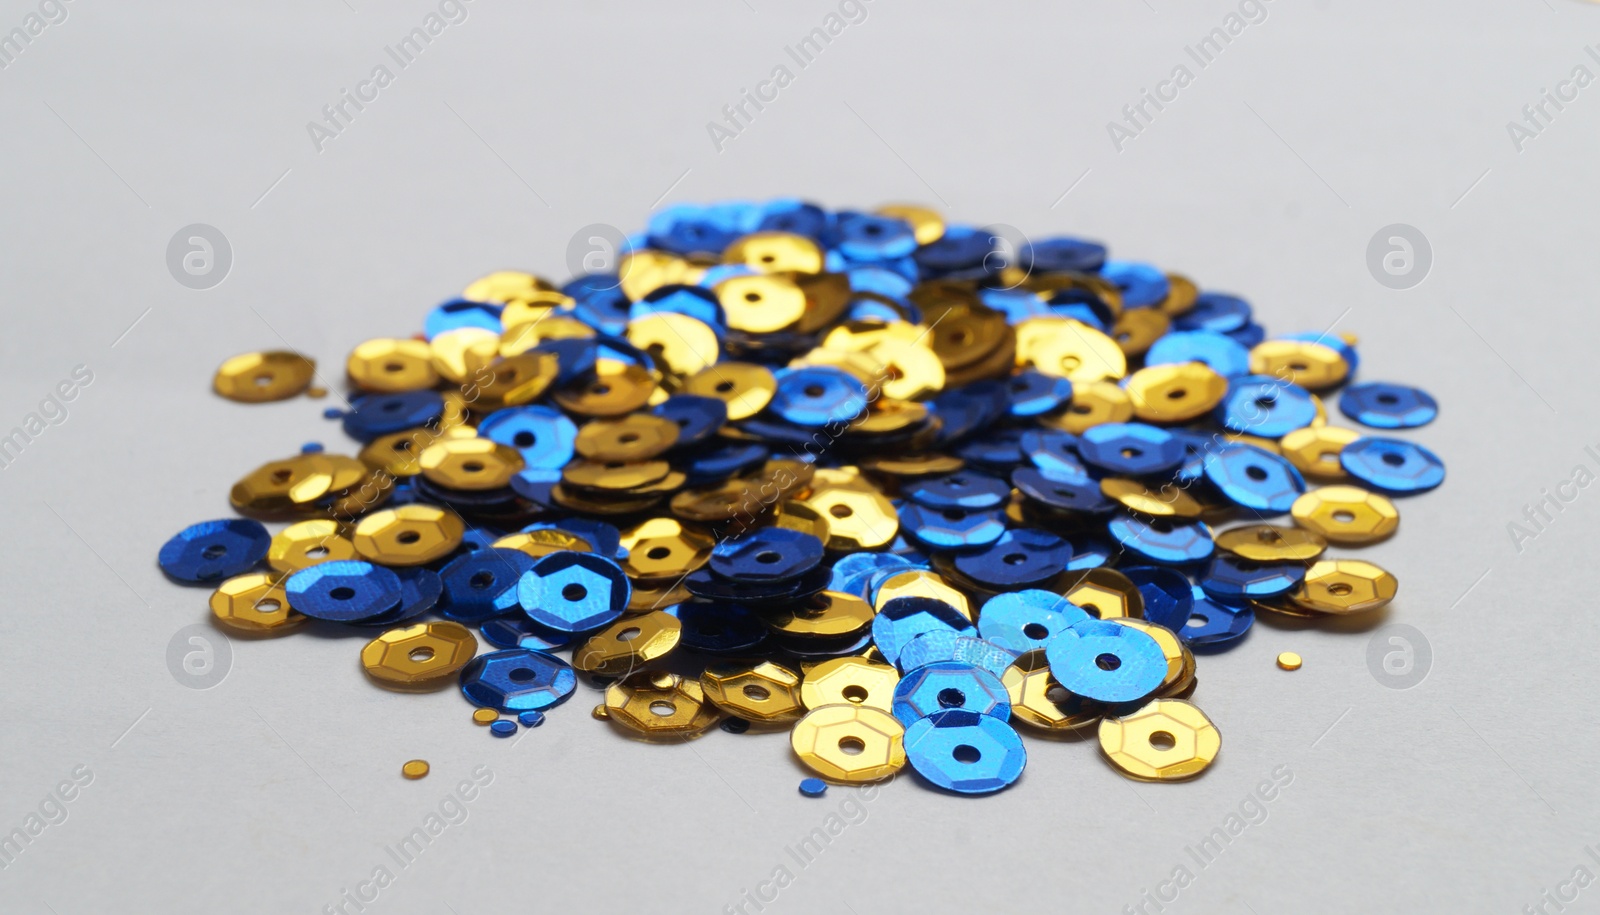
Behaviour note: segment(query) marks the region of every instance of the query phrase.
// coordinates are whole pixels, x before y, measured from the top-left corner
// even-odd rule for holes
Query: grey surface
[[[0,558],[0,830],[16,828],[76,766],[94,779],[0,876],[3,912],[319,912],[385,865],[394,878],[367,911],[466,915],[508,911],[721,912],[786,867],[774,911],[1123,911],[1184,865],[1194,877],[1165,912],[1518,911],[1595,861],[1594,640],[1596,499],[1588,488],[1519,553],[1506,526],[1581,464],[1600,469],[1593,374],[1598,88],[1587,88],[1518,152],[1505,125],[1587,58],[1582,43],[1600,37],[1600,10],[1572,0],[1386,3],[1277,0],[1204,70],[1183,53],[1238,6],[1167,1],[966,5],[877,0],[719,153],[705,128],[836,6],[753,0],[657,8],[471,0],[465,22],[450,27],[320,154],[304,126],[434,8],[427,3],[129,4],[77,0],[2,72],[0,430],[18,423],[80,364],[94,379],[0,476],[6,526]],[[1415,434],[1449,462],[1443,489],[1404,503],[1401,535],[1368,553],[1403,582],[1388,621],[1414,625],[1432,647],[1432,671],[1413,690],[1390,690],[1368,668],[1369,633],[1259,627],[1239,650],[1201,660],[1197,698],[1225,735],[1222,757],[1197,783],[1155,786],[1122,780],[1085,744],[1033,740],[1022,784],[988,800],[952,799],[900,781],[864,800],[837,786],[820,802],[799,797],[785,738],[714,735],[686,747],[635,745],[589,718],[586,692],[518,742],[489,740],[457,695],[402,696],[372,688],[357,670],[355,638],[231,642],[231,669],[215,689],[192,691],[167,670],[168,640],[205,617],[205,592],[168,584],[153,564],[158,543],[188,522],[227,514],[226,489],[241,472],[312,439],[350,450],[314,400],[247,408],[211,396],[208,376],[225,355],[289,343],[336,369],[358,340],[413,332],[427,308],[491,268],[523,267],[561,278],[573,233],[594,222],[634,229],[656,203],[794,194],[842,207],[910,198],[939,206],[958,222],[1005,224],[1034,235],[1073,231],[1251,298],[1272,331],[1330,328],[1361,335],[1364,377],[1422,383],[1444,404],[1440,420]],[[1390,223],[1414,225],[1432,242],[1432,272],[1414,289],[1391,291],[1368,273],[1368,239]],[[219,227],[234,250],[225,282],[196,292],[167,273],[168,239],[191,222]],[[479,765],[494,779],[409,867],[386,854]],[[1119,153],[1104,125],[1184,61],[1196,79]],[[1187,854],[1279,766],[1294,777],[1209,867]],[[806,867],[786,851],[833,814],[840,834]],[[0,31],[22,24],[35,5],[0,3]],[[433,776],[402,782],[399,763],[427,757]],[[1285,648],[1307,657],[1298,674],[1272,666]],[[1600,908],[1600,889],[1587,888],[1572,911]]]

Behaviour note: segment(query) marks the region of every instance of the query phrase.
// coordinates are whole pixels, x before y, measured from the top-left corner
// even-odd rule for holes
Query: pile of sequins
[[[526,272],[492,273],[428,314],[417,338],[366,340],[348,356],[349,409],[328,411],[362,447],[353,458],[313,448],[246,473],[230,494],[243,518],[201,523],[180,533],[160,550],[159,564],[174,580],[214,585],[213,617],[231,630],[283,634],[310,619],[378,632],[359,653],[372,682],[399,691],[457,686],[499,736],[536,725],[583,682],[604,690],[594,714],[632,738],[684,740],[709,731],[788,731],[797,760],[829,782],[878,781],[910,765],[928,784],[963,795],[996,792],[1020,778],[1027,757],[1018,729],[1048,736],[1095,730],[1107,761],[1130,778],[1191,778],[1218,756],[1220,733],[1194,703],[1196,655],[1239,645],[1259,612],[1311,619],[1372,612],[1395,596],[1395,576],[1366,561],[1322,556],[1327,547],[1375,543],[1398,527],[1394,497],[1421,493],[1443,482],[1440,459],[1414,442],[1329,425],[1320,396],[1336,391],[1345,418],[1380,431],[1422,426],[1437,414],[1427,393],[1394,383],[1349,384],[1358,364],[1354,340],[1310,332],[1268,339],[1245,301],[1140,262],[1108,260],[1103,245],[1067,237],[1036,241],[1008,255],[994,237],[913,206],[839,213],[793,200],[667,209],[630,241],[615,273],[583,275],[558,286]],[[309,388],[317,372],[295,352],[235,356],[218,371],[215,390],[237,401],[283,400]],[[254,518],[294,521],[272,534]]]

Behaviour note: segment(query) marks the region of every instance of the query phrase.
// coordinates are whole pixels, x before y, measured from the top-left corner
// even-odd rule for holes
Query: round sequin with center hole
[[[1106,757],[1124,774],[1142,780],[1165,781],[1189,778],[1199,774],[1214,761],[1220,749],[1220,734],[1203,712],[1189,702],[1175,699],[1158,699],[1129,715],[1102,719],[1099,730],[1099,743]]]
[[[600,628],[616,620],[628,606],[632,586],[616,563],[595,554],[563,551],[540,558],[520,579],[516,587],[517,600],[529,618],[539,625],[561,632],[584,632]]]
[[[1350,476],[1372,487],[1393,495],[1405,495],[1424,492],[1440,485],[1445,477],[1444,464],[1434,453],[1420,445],[1396,439],[1373,437],[1363,437],[1345,446],[1340,453],[1340,465]]]
[[[1297,524],[1331,543],[1346,545],[1359,545],[1377,542],[1392,534],[1398,526],[1399,516],[1392,502],[1383,496],[1353,486],[1333,485],[1313,490],[1299,497],[1290,509]]]
[[[895,688],[891,709],[896,718],[907,725],[940,710],[958,708],[1007,720],[1010,716],[1009,698],[998,676],[978,666],[958,661],[940,661],[906,671]]]
[[[901,769],[906,762],[903,725],[890,713],[871,707],[845,704],[825,706],[812,710],[796,724],[791,733],[791,746],[802,763],[825,778],[844,783],[865,783],[889,777]]]
[[[332,519],[313,519],[292,524],[272,538],[266,558],[270,567],[279,572],[291,573],[321,562],[351,559],[357,558],[357,551],[352,541],[343,535],[341,525]]]
[[[508,649],[484,654],[472,659],[460,672],[460,687],[467,699],[477,705],[510,713],[548,708],[565,701],[576,688],[576,674],[570,666],[554,656],[523,649]]]
[[[1394,575],[1371,563],[1358,560],[1321,560],[1306,571],[1303,582],[1288,596],[1296,606],[1316,612],[1342,615],[1375,609],[1390,602],[1397,592],[1398,584]]]
[[[605,693],[607,720],[633,737],[648,740],[683,740],[701,735],[720,720],[722,712],[705,700],[703,689],[698,681],[667,672],[640,671],[608,686]]]
[[[1412,428],[1427,424],[1437,416],[1438,406],[1433,397],[1420,389],[1397,384],[1371,382],[1348,386],[1341,394],[1339,404],[1340,411],[1354,421],[1373,428],[1393,429]]]
[[[827,660],[805,671],[800,688],[801,700],[807,709],[816,709],[826,705],[844,704],[869,706],[887,712],[891,709],[895,687],[900,678],[899,672],[892,666],[853,656]]]
[[[1309,531],[1292,528],[1259,524],[1229,529],[1214,535],[1214,542],[1218,548],[1250,560],[1268,562],[1309,561],[1319,556],[1327,549],[1327,541],[1319,535]]]
[[[279,577],[266,573],[247,573],[229,579],[222,583],[211,596],[210,607],[217,622],[233,630],[254,633],[287,633],[305,622],[306,617],[291,608]]]
[[[318,564],[295,573],[286,580],[285,592],[293,608],[308,617],[337,622],[349,622],[378,615],[396,606],[402,598],[401,582],[393,571],[361,561],[345,560]]]
[[[985,640],[1018,653],[1045,647],[1049,640],[1068,627],[1090,617],[1087,612],[1054,592],[1034,589],[995,595],[984,603],[978,618],[978,633]]]
[[[304,391],[310,384],[315,374],[315,363],[296,352],[278,351],[242,354],[229,359],[219,367],[213,381],[213,389],[221,396],[238,402],[257,403],[287,399]]]
[[[936,712],[909,725],[904,736],[907,760],[918,774],[935,786],[958,794],[977,795],[994,793],[1014,783],[1021,775],[1026,763],[1026,751],[1016,731],[1002,719],[961,709],[949,709]]]
[[[263,525],[251,519],[224,519],[193,524],[176,534],[162,546],[158,554],[158,564],[166,574],[177,581],[192,583],[216,581],[248,571],[267,555],[272,539]]]
[[[442,685],[457,674],[472,658],[477,648],[476,640],[470,631],[457,623],[436,622],[410,626],[385,632],[368,643],[361,651],[361,661],[368,676],[381,685],[394,689],[428,689]]]
[[[460,545],[466,527],[458,514],[432,506],[415,504],[372,512],[357,524],[352,539],[355,551],[367,560],[393,566],[421,565],[448,555]]]
[[[1106,703],[1127,703],[1143,699],[1160,687],[1166,675],[1167,661],[1158,643],[1148,634],[1109,621],[1089,620],[1075,624],[1051,640],[1045,648],[1052,673],[1060,684],[1076,695]]]

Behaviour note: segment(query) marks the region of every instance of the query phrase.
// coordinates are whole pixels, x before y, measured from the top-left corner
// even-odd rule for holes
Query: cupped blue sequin
[[[976,631],[971,622],[954,607],[942,601],[927,597],[908,596],[895,598],[886,602],[874,618],[871,636],[880,654],[891,664],[896,664],[903,649],[911,640],[924,633],[939,630],[948,630],[960,635],[975,635]]]
[[[745,654],[755,650],[768,636],[769,628],[762,617],[748,606],[720,601],[703,602],[693,601],[678,605],[678,616],[681,622],[679,648],[714,655]]]
[[[827,365],[804,368],[777,371],[777,384],[768,409],[786,421],[802,427],[816,427],[848,422],[863,413],[868,403],[868,390],[862,382],[841,370]]]
[[[514,610],[518,607],[518,580],[533,564],[533,558],[516,549],[490,547],[459,555],[439,570],[445,591],[439,605],[441,615],[454,621],[475,624]]]
[[[1170,568],[1143,566],[1136,566],[1120,570],[1139,591],[1143,606],[1143,618],[1150,622],[1163,626],[1176,632],[1185,624],[1194,601],[1194,587],[1184,575]]]
[[[443,589],[442,580],[436,572],[424,567],[404,567],[394,570],[401,583],[401,597],[399,603],[391,610],[378,615],[353,621],[362,626],[390,626],[413,619],[435,608],[442,595]]]
[[[1050,640],[1045,650],[1050,671],[1060,685],[1073,694],[1103,703],[1127,703],[1142,700],[1159,688],[1166,678],[1167,662],[1161,646],[1147,633],[1115,622],[1091,619],[1077,623]]]
[[[526,467],[540,469],[559,469],[570,461],[575,453],[576,425],[557,409],[540,405],[525,405],[496,410],[483,418],[478,427],[479,436],[516,449],[522,456]]]
[[[909,560],[891,553],[858,552],[847,555],[832,564],[830,569],[831,577],[827,589],[866,597],[866,579],[874,572],[884,568],[905,569],[912,565]]]
[[[310,618],[339,622],[350,622],[376,616],[396,608],[402,597],[402,583],[395,573],[386,568],[355,560],[336,560],[317,564],[293,573],[284,583],[285,594],[291,608]]]
[[[958,661],[939,661],[910,670],[897,682],[893,695],[891,711],[902,724],[909,724],[942,709],[957,708],[1006,720],[1010,717],[1011,707],[1007,690],[996,675],[981,667]]]
[[[977,510],[958,508],[936,509],[914,504],[906,504],[898,509],[901,531],[917,543],[931,550],[954,550],[974,548],[992,544],[1002,536],[1006,529],[1005,515],[1000,508]]]
[[[1302,387],[1271,376],[1251,375],[1230,380],[1228,392],[1216,409],[1216,417],[1223,426],[1233,432],[1267,438],[1279,438],[1291,431],[1308,426],[1317,416],[1316,406],[1311,394]]]
[[[430,340],[445,332],[465,328],[480,328],[493,331],[498,334],[502,331],[501,313],[503,308],[500,304],[479,302],[463,299],[454,299],[435,306],[424,319],[423,328],[424,336]]]
[[[680,429],[675,447],[684,447],[701,443],[712,438],[727,420],[727,408],[725,402],[716,398],[682,394],[669,397],[651,410],[652,414],[675,423]]]
[[[1017,418],[1026,418],[1042,415],[1060,409],[1070,401],[1072,396],[1072,385],[1069,379],[1048,376],[1033,370],[1026,370],[1011,377],[1007,383],[1010,395],[1010,416]]]
[[[515,722],[504,720],[497,720],[490,723],[488,728],[488,732],[492,737],[499,738],[508,738],[514,735],[517,730],[517,726]]]
[[[1445,468],[1439,457],[1424,446],[1397,439],[1378,437],[1363,437],[1344,446],[1339,457],[1341,467],[1354,478],[1390,495],[1402,495],[1418,493],[1433,489],[1442,483],[1445,477]]]
[[[792,198],[782,198],[770,201],[760,206],[757,229],[763,231],[780,231],[803,235],[816,239],[822,239],[829,229],[830,218],[827,212],[815,204]]]
[[[569,551],[558,551],[539,558],[517,580],[515,588],[516,601],[535,624],[561,632],[578,633],[591,631],[606,626],[620,617],[628,605],[632,592],[631,583],[616,563],[598,554]]]
[[[1247,607],[1236,606],[1208,598],[1199,587],[1195,585],[1195,596],[1188,620],[1178,634],[1197,653],[1213,653],[1223,651],[1239,643],[1247,635],[1255,620],[1254,611]]]
[[[959,635],[946,629],[923,633],[910,641],[903,649],[898,660],[898,667],[904,672],[938,662],[957,662],[982,668],[999,679],[1020,653],[993,644],[981,638]]]
[[[1306,566],[1301,562],[1260,562],[1229,554],[1222,553],[1213,558],[1204,571],[1198,583],[1206,595],[1218,600],[1238,603],[1248,599],[1266,599],[1288,593],[1304,581]]]
[[[1147,476],[1171,472],[1181,465],[1185,457],[1185,449],[1182,442],[1166,430],[1142,423],[1106,423],[1086,429],[1079,437],[1078,454],[1087,464],[1111,474],[1131,476]]]
[[[1140,262],[1115,260],[1107,260],[1100,269],[1100,275],[1118,287],[1122,294],[1124,308],[1137,308],[1157,305],[1170,294],[1170,282],[1164,273],[1152,265]]]
[[[1065,569],[1072,558],[1073,550],[1071,543],[1050,532],[1031,528],[1017,528],[1008,531],[994,543],[978,551],[958,555],[954,561],[955,568],[962,574],[983,586],[996,589],[1006,589],[1041,584]]]
[[[477,656],[463,668],[460,675],[461,689],[466,698],[475,705],[510,713],[548,708],[560,704],[573,694],[577,682],[576,673],[567,663],[551,655],[519,648],[492,652]]]
[[[355,398],[351,403],[351,409],[342,415],[342,426],[346,434],[359,441],[368,442],[384,435],[437,423],[444,411],[443,397],[436,391],[424,390],[393,393],[369,394]]]
[[[1087,481],[1090,475],[1077,453],[1079,438],[1071,433],[1056,429],[1045,428],[1024,430],[1019,439],[1019,446],[1024,457],[1037,468],[1057,476],[1069,476]]]
[[[1023,245],[1019,253],[1019,265],[1035,273],[1073,272],[1080,273],[1093,273],[1099,271],[1106,262],[1107,250],[1105,244],[1069,237],[1052,237],[1029,242]]]
[[[1192,362],[1203,363],[1225,378],[1244,376],[1250,373],[1248,348],[1221,333],[1204,330],[1170,332],[1155,341],[1145,355],[1146,366]]]
[[[235,518],[206,521],[191,525],[169,539],[158,551],[158,566],[174,580],[189,583],[213,582],[249,571],[266,556],[272,537],[263,525],[256,520]]]
[[[1036,589],[997,594],[984,603],[978,617],[978,632],[981,637],[993,644],[1018,653],[1045,647],[1049,640],[1067,628],[1090,617],[1087,612],[1054,592]]]
[[[1185,521],[1168,518],[1146,518],[1122,513],[1107,523],[1107,533],[1127,551],[1146,561],[1172,565],[1181,565],[1200,561],[1210,557],[1215,549],[1210,527],[1199,521]]]
[[[1230,442],[1221,444],[1203,458],[1204,475],[1224,497],[1236,505],[1260,513],[1287,513],[1296,499],[1306,491],[1306,483],[1300,472],[1284,457],[1250,445]]]
[[[1350,386],[1342,392],[1339,401],[1339,409],[1347,417],[1363,425],[1375,428],[1392,429],[1412,428],[1428,424],[1438,415],[1438,405],[1434,398],[1419,388],[1389,383],[1369,382]]]
[[[952,508],[975,510],[999,507],[1009,495],[1010,489],[1003,480],[977,471],[961,470],[949,474],[918,480],[904,488],[903,495],[913,503],[935,509]]]
[[[833,248],[850,261],[881,261],[910,256],[918,247],[911,225],[902,219],[852,212],[842,212],[836,215],[833,231]]]
[[[969,795],[991,794],[1007,787],[1019,779],[1026,765],[1026,751],[1020,736],[1007,722],[990,715],[983,715],[960,709],[946,709],[913,722],[906,730],[904,741],[907,761],[920,776],[936,787],[958,794]]]
[[[812,534],[785,528],[772,527],[722,541],[713,549],[710,559],[710,570],[721,576],[732,579],[752,581],[781,581],[791,579],[817,567],[823,559],[824,549],[821,540]]]
[[[531,650],[544,650],[564,647],[572,642],[573,634],[547,629],[534,623],[520,613],[486,621],[480,627],[480,632],[486,641],[499,648],[521,648]]]
[[[1020,468],[1012,473],[1012,482],[1026,497],[1050,508],[1081,513],[1088,516],[1102,516],[1112,514],[1119,505],[1105,496],[1098,481],[1076,475],[1032,468]]]
[[[1225,334],[1243,327],[1250,323],[1252,310],[1249,304],[1242,298],[1225,293],[1203,292],[1198,295],[1194,307],[1173,319],[1173,329],[1181,331],[1209,331]]]
[[[948,225],[940,238],[917,249],[912,255],[926,278],[977,279],[997,271],[1002,264],[998,249],[999,237],[992,231],[965,226]]]

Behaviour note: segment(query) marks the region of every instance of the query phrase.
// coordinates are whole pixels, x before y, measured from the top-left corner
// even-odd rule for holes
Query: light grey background
[[[877,0],[804,70],[783,52],[838,6],[758,0],[650,6],[477,1],[403,71],[383,51],[439,7],[428,2],[140,3],[77,0],[0,73],[3,318],[0,324],[0,431],[19,423],[79,364],[95,378],[0,476],[6,526],[0,560],[0,831],[17,827],[78,765],[94,780],[0,876],[0,910],[21,915],[111,912],[320,912],[385,865],[394,877],[368,912],[471,915],[509,911],[722,912],[785,866],[793,877],[769,911],[1122,911],[1185,865],[1194,877],[1166,912],[1519,911],[1596,859],[1595,690],[1597,495],[1587,489],[1519,553],[1506,525],[1565,479],[1600,437],[1593,368],[1600,88],[1587,88],[1518,152],[1505,126],[1580,65],[1600,75],[1583,44],[1600,40],[1600,9],[1572,0],[1276,1],[1204,70],[1183,52],[1240,7],[1227,2],[937,3]],[[1433,668],[1419,687],[1397,692],[1368,672],[1369,633],[1260,626],[1237,651],[1201,660],[1197,698],[1225,735],[1221,759],[1196,783],[1157,786],[1122,780],[1085,744],[1030,739],[1026,777],[1001,796],[966,801],[897,781],[864,802],[847,788],[804,800],[784,737],[714,734],[685,747],[630,743],[590,718],[587,690],[517,742],[489,740],[456,694],[398,695],[371,687],[357,668],[358,638],[231,641],[232,669],[217,688],[192,691],[167,671],[168,640],[206,615],[206,592],[167,583],[153,562],[159,543],[188,522],[227,515],[226,488],[242,473],[311,439],[353,451],[314,400],[245,407],[211,395],[209,375],[226,355],[288,344],[320,359],[330,379],[360,339],[414,332],[426,309],[492,268],[526,268],[561,279],[573,232],[595,222],[636,229],[658,203],[799,194],[835,207],[922,200],[962,222],[1081,234],[1251,299],[1272,332],[1332,328],[1361,336],[1362,377],[1423,384],[1444,404],[1440,420],[1414,434],[1449,462],[1445,487],[1403,503],[1400,536],[1362,554],[1396,571],[1403,586],[1387,620],[1415,625],[1431,645]],[[233,246],[232,272],[212,290],[186,289],[167,272],[168,239],[191,222],[217,226]],[[1368,273],[1368,240],[1390,223],[1415,225],[1432,244],[1432,272],[1415,289],[1392,291]],[[494,778],[415,863],[400,868],[386,853],[478,765]],[[1209,867],[1187,854],[1280,765],[1294,779]],[[381,63],[396,79],[319,153],[305,125]],[[1119,153],[1105,125],[1182,63],[1195,80]],[[782,63],[794,81],[719,153],[705,125]],[[785,851],[835,812],[846,827],[808,867]],[[5,0],[0,31],[24,24],[35,3]],[[428,780],[401,781],[397,767],[412,756],[433,762]],[[1295,675],[1272,665],[1285,648],[1307,657]],[[1600,911],[1600,888],[1586,888],[1571,910]]]

